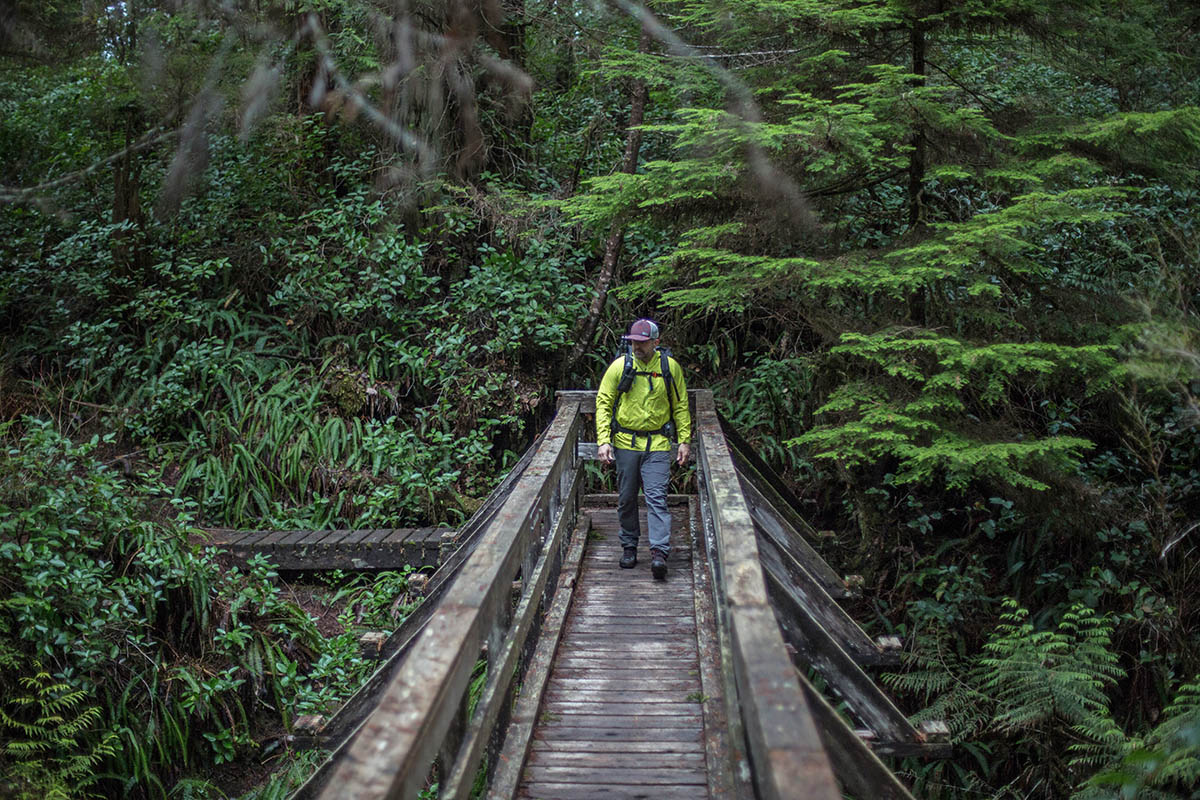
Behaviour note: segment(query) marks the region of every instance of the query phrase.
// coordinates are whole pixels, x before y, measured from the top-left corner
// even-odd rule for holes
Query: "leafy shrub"
[[[75,797],[119,787],[124,794],[162,796],[174,778],[186,771],[230,759],[250,745],[251,717],[272,705],[285,717],[300,699],[315,709],[348,690],[356,675],[338,685],[322,678],[299,678],[301,667],[323,651],[323,641],[307,615],[279,598],[270,566],[259,559],[245,571],[220,567],[216,552],[189,541],[190,510],[185,502],[162,503],[163,490],[147,490],[126,482],[93,459],[103,439],[76,445],[59,436],[48,423],[29,418],[0,426],[6,449],[0,464],[0,552],[5,580],[0,586],[0,690],[0,758],[19,798],[69,788]]]
[[[452,287],[449,298],[462,326],[467,330],[486,331],[488,335],[482,343],[482,352],[490,357],[521,350],[551,350],[568,346],[574,325],[584,305],[585,287],[574,280],[568,266],[543,243],[534,241],[521,254],[511,248],[499,249],[486,243],[478,249],[478,262],[471,266],[469,276]]]

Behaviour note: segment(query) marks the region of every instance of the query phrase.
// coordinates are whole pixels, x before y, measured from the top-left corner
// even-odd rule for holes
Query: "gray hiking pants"
[[[670,554],[670,515],[667,509],[667,491],[672,455],[671,450],[647,452],[614,448],[618,485],[618,513],[620,525],[619,539],[623,547],[636,547],[641,536],[637,497],[639,488],[644,492],[647,508],[649,546]]]

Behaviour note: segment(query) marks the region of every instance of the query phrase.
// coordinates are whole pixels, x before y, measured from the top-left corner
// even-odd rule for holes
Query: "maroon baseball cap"
[[[621,338],[626,340],[643,341],[653,340],[660,338],[659,329],[656,323],[648,319],[639,319],[631,325],[628,333]]]

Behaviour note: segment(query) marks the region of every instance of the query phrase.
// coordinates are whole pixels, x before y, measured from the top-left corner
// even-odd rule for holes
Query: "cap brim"
[[[642,335],[633,334],[631,335],[624,335],[622,338],[626,340],[639,341],[649,341],[653,338],[648,336]]]

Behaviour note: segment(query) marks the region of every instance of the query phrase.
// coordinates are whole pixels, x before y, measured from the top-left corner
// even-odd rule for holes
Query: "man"
[[[618,511],[623,552],[619,566],[628,570],[636,565],[640,528],[637,500],[639,486],[646,498],[652,575],[658,580],[664,579],[667,573],[666,561],[670,552],[670,518],[666,503],[673,437],[680,443],[675,461],[682,467],[690,456],[691,425],[685,380],[681,368],[674,358],[666,357],[671,381],[664,380],[662,355],[657,350],[660,338],[658,325],[649,319],[639,319],[632,324],[624,339],[630,342],[632,376],[626,370],[626,356],[619,357],[610,364],[601,381],[596,400],[597,458],[604,463],[615,463],[618,480]],[[626,391],[621,391],[623,376],[628,384]]]

